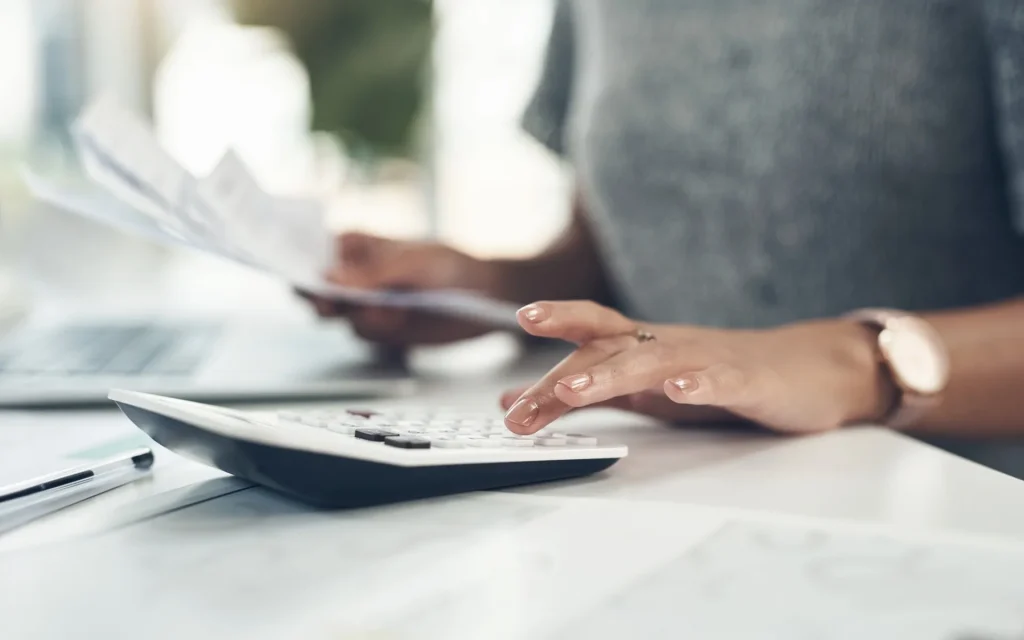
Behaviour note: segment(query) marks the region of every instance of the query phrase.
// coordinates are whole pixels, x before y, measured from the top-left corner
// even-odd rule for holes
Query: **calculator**
[[[579,477],[603,471],[628,454],[626,446],[604,442],[593,435],[546,430],[531,436],[517,436],[507,430],[501,417],[428,409],[416,410],[354,409],[295,411],[243,411],[133,391],[115,390],[108,395],[129,419],[159,444],[179,454],[309,504],[334,508],[359,507]]]

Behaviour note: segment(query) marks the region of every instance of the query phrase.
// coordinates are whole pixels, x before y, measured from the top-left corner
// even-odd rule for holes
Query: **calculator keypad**
[[[403,449],[514,449],[521,450],[537,447],[598,447],[597,438],[583,434],[570,434],[546,432],[530,436],[520,436],[509,432],[501,419],[486,417],[475,417],[443,412],[382,412],[366,410],[343,410],[339,411],[282,411],[277,413],[277,420],[282,423],[299,424],[312,428],[321,429],[343,436]]]

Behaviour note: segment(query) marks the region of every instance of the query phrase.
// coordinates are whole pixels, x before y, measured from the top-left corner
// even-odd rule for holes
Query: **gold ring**
[[[634,333],[634,336],[640,344],[651,342],[657,340],[656,336],[652,333],[642,328],[637,328]]]

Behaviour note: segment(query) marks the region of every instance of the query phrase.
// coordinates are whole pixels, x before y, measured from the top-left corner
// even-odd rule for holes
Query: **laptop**
[[[124,388],[199,401],[240,402],[369,397],[406,394],[414,388],[414,380],[402,366],[383,362],[371,346],[359,340],[344,325],[268,323],[221,320],[203,320],[101,319],[73,323],[23,324],[0,336],[0,408],[33,407],[106,403],[110,389]]]

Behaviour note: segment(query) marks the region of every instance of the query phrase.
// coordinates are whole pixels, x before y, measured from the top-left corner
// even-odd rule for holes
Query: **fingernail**
[[[536,420],[540,410],[539,406],[533,399],[522,399],[515,403],[507,413],[505,417],[506,420],[521,426],[528,427]]]
[[[579,374],[577,375],[567,377],[559,381],[558,384],[565,386],[574,393],[578,393],[589,387],[593,381],[592,377],[588,374]]]
[[[535,305],[529,305],[522,308],[520,311],[525,318],[531,322],[537,323],[547,319],[548,315],[547,311],[542,307]]]
[[[699,387],[696,378],[684,377],[670,380],[669,383],[675,387],[680,391],[684,393],[691,393]]]

